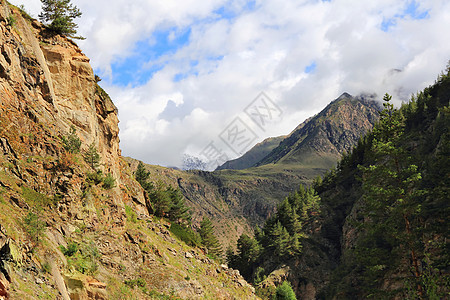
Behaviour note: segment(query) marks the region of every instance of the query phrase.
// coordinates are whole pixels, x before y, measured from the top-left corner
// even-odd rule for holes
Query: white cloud
[[[369,1],[347,0],[318,1],[314,0],[255,1],[250,10],[244,0],[185,1],[126,0],[72,0],[83,12],[79,32],[88,39],[79,43],[93,65],[106,78],[102,83],[119,108],[122,153],[153,163],[178,166],[184,151],[196,156],[211,140],[220,143],[218,136],[234,117],[243,115],[243,109],[263,90],[283,109],[282,122],[277,122],[263,132],[246,120],[258,134],[259,140],[269,135],[286,134],[307,117],[318,111],[344,91],[355,95],[361,92],[390,93],[399,101],[407,99],[409,95],[431,84],[450,58],[450,40],[444,38],[442,29],[450,28],[450,2],[443,0],[416,1],[416,14],[422,16],[420,20],[405,11],[413,0],[391,0]],[[151,39],[154,31],[169,30],[167,40],[176,41],[179,34],[190,28],[189,40],[175,51],[150,59],[138,67],[136,74],[153,65],[163,65],[162,69],[155,73],[141,86],[117,86],[112,79],[117,77],[112,66],[115,62],[124,61],[132,55],[137,42]],[[40,4],[38,0],[15,0],[16,4],[24,3],[36,17]],[[315,64],[315,70],[305,74],[305,67]]]

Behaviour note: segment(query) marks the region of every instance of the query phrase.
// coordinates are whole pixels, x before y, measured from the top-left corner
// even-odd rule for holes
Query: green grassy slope
[[[239,158],[225,162],[223,165],[217,167],[216,170],[231,169],[241,170],[252,167],[270,153],[273,149],[277,147],[281,141],[286,137],[281,135],[280,137],[276,137],[268,138],[261,142],[256,145]]]

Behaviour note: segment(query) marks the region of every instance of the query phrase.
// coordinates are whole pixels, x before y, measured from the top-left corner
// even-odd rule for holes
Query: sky
[[[266,137],[287,134],[307,118],[319,112],[330,102],[346,92],[352,95],[376,94],[380,100],[385,93],[392,94],[397,105],[433,82],[445,68],[450,58],[450,40],[447,36],[450,25],[450,0],[328,0],[269,0],[265,1],[225,0],[163,0],[71,0],[83,13],[82,17],[75,20],[79,25],[78,32],[87,39],[76,42],[88,57],[95,72],[102,78],[101,85],[109,94],[119,110],[121,148],[123,156],[130,156],[151,164],[181,167],[185,158],[189,156],[203,161],[206,169],[211,169],[228,159],[236,158]],[[40,10],[40,0],[8,0],[14,5],[23,5],[28,13],[36,18]]]

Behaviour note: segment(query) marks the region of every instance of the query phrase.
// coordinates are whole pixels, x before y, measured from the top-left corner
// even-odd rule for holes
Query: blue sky
[[[381,29],[386,32],[393,27],[395,28],[398,20],[401,19],[409,18],[413,20],[420,20],[429,17],[429,10],[425,8],[421,8],[418,1],[408,1],[404,3],[404,10],[390,18],[385,18],[381,24]]]
[[[150,37],[136,42],[132,51],[132,54],[126,57],[119,58],[111,64],[112,74],[113,74],[112,81],[113,85],[126,86],[136,86],[143,85],[154,76],[152,75],[164,68],[165,63],[164,59],[161,60],[162,56],[167,56],[166,60],[181,48],[189,43],[190,32],[189,28],[185,29],[180,32],[177,28],[170,28],[165,30],[157,30],[153,32]]]
[[[385,0],[371,1],[349,0],[254,0],[166,1],[148,0],[72,0],[84,13],[78,21],[80,34],[87,40],[77,42],[90,60],[95,72],[103,78],[101,84],[110,95],[119,109],[121,147],[124,155],[135,157],[149,163],[180,167],[184,153],[200,157],[204,147],[213,143],[232,159],[237,155],[218,137],[236,117],[246,124],[257,136],[256,143],[269,136],[287,134],[306,118],[312,116],[345,91],[353,95],[361,93],[392,94],[397,104],[409,99],[410,95],[431,84],[450,58],[450,40],[443,38],[442,30],[450,27],[450,0]],[[243,111],[263,91],[284,113],[262,131]],[[23,4],[32,15],[37,16],[40,9],[40,0],[11,0],[15,5]]]

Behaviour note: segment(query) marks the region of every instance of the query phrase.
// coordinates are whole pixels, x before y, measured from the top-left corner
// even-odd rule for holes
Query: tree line
[[[307,187],[300,185],[299,189],[287,197],[278,205],[276,214],[272,217],[268,219],[262,229],[255,228],[255,237],[251,237],[245,234],[241,235],[237,242],[237,250],[234,252],[232,247],[227,248],[227,261],[232,268],[238,269],[241,273],[249,282],[258,283],[262,281],[267,273],[262,266],[268,257],[279,262],[286,261],[301,254],[302,250],[302,240],[305,236],[305,232],[304,227],[313,222],[320,211],[320,199],[313,187]]]

